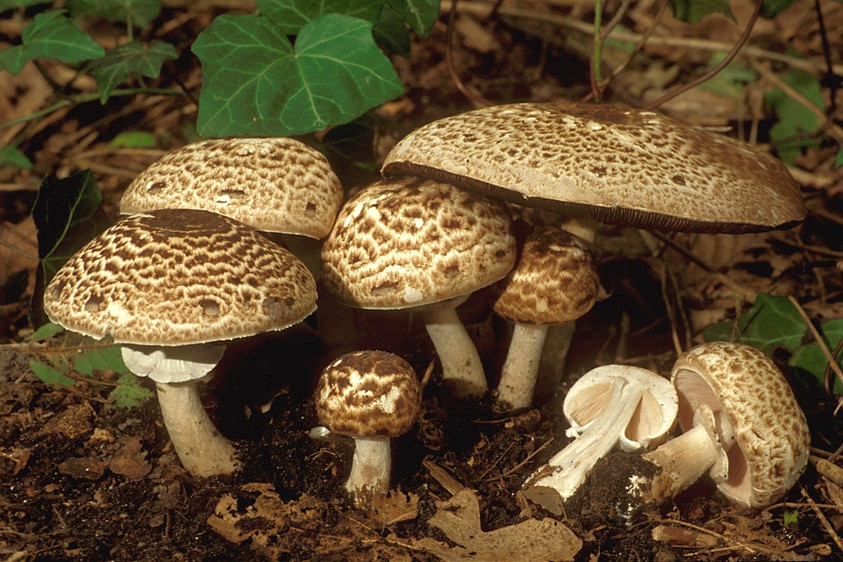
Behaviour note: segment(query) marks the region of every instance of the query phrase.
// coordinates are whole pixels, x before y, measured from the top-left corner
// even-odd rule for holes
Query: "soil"
[[[630,514],[616,498],[625,476],[643,470],[638,455],[617,452],[602,461],[587,484],[556,515],[525,499],[520,489],[526,479],[569,441],[560,405],[568,387],[593,366],[616,362],[636,365],[667,375],[676,356],[676,341],[685,348],[701,341],[700,329],[716,321],[735,317],[741,303],[734,287],[795,297],[815,322],[841,317],[840,218],[843,180],[832,172],[833,147],[821,145],[799,157],[810,214],[805,223],[790,231],[738,236],[678,235],[669,240],[685,249],[675,253],[644,232],[605,227],[597,239],[601,281],[609,296],[579,322],[561,386],[528,411],[500,414],[491,395],[477,401],[453,400],[442,386],[435,353],[418,319],[403,313],[352,312],[352,329],[329,339],[322,336],[335,318],[324,315],[281,333],[231,343],[218,369],[201,385],[204,404],[222,433],[234,441],[244,466],[233,476],[198,480],[184,471],[169,441],[154,398],[133,409],[120,408],[109,397],[116,375],[100,371],[94,379],[76,374],[73,386],[48,386],[32,373],[30,362],[41,350],[26,340],[35,265],[2,256],[9,272],[27,270],[30,286],[0,304],[0,560],[17,561],[201,561],[256,560],[326,561],[603,560],[833,560],[843,557],[840,531],[843,481],[817,463],[836,460],[842,434],[835,397],[788,367],[786,354],[775,355],[809,421],[814,449],[807,471],[782,501],[761,511],[731,507],[705,479],[663,506],[647,506]],[[409,361],[426,382],[419,420],[410,432],[393,440],[393,492],[357,507],[343,488],[354,446],[348,438],[311,436],[317,420],[311,395],[321,368],[344,351],[370,348],[393,351]],[[35,243],[34,229],[25,226],[40,175],[93,167],[110,214],[127,182],[161,153],[109,150],[109,138],[127,128],[167,133],[170,148],[184,143],[196,110],[185,100],[146,98],[111,102],[107,119],[93,103],[63,110],[27,136],[29,146],[39,147],[35,171],[3,173],[1,223],[20,235],[17,247]],[[575,40],[560,45],[533,28],[502,16],[485,20],[485,32],[461,27],[454,52],[455,64],[471,89],[495,103],[519,99],[580,98],[588,93],[588,50]],[[446,21],[444,16],[429,38],[416,41],[410,58],[393,58],[407,87],[406,96],[375,111],[375,137],[354,146],[370,162],[377,161],[398,137],[422,122],[471,107],[444,63]],[[506,352],[509,326],[490,312],[490,291],[474,294],[460,309],[494,382]],[[157,23],[181,21],[185,27],[162,26],[164,38],[183,45],[223,9],[208,1],[192,8],[168,2]],[[718,104],[682,102],[669,106],[673,114],[695,123],[733,125],[741,120]],[[355,189],[376,175],[335,154],[331,160],[347,188]],[[183,56],[165,76],[182,75],[186,87],[197,93],[201,77],[196,60]],[[701,62],[665,46],[659,53],[683,76],[699,69]],[[800,49],[818,55],[822,48],[815,28],[799,30]],[[783,43],[785,22],[772,19],[759,42]],[[607,96],[630,103],[632,92],[609,88]],[[843,20],[843,9],[825,4],[831,22]],[[628,71],[643,81],[648,67],[636,62]],[[717,28],[710,21],[690,29],[699,35]],[[669,19],[668,31],[687,32],[686,26]],[[480,37],[495,41],[489,51],[477,47]],[[674,88],[670,81],[650,84],[652,90]],[[813,3],[804,1],[793,9],[808,14]],[[827,25],[838,41],[843,25]],[[337,310],[324,299],[319,308]],[[640,6],[631,16],[650,13]]]

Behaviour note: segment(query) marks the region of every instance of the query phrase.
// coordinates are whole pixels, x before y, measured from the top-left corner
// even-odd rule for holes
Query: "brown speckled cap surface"
[[[805,216],[799,188],[780,161],[730,138],[702,131],[656,113],[605,105],[587,105],[568,103],[520,103],[479,109],[432,122],[405,136],[387,156],[382,170],[385,175],[410,174],[444,181],[523,205],[546,208],[572,216],[586,216],[602,222],[666,230],[726,232],[762,231],[795,224]]]
[[[321,422],[333,432],[345,435],[361,437],[392,437],[403,434],[411,428],[416,419],[421,403],[421,387],[413,368],[399,356],[381,351],[359,351],[344,355],[326,367],[320,379],[315,393],[317,414]]]
[[[589,311],[597,298],[600,286],[597,269],[590,250],[575,237],[561,229],[552,227],[538,227],[527,238],[517,264],[506,280],[503,290],[493,306],[496,313],[509,321],[522,324],[555,324],[577,319]]]
[[[468,294],[503,278],[513,266],[516,255],[515,239],[511,232],[510,215],[503,203],[489,200],[447,184],[414,178],[379,181],[355,194],[342,208],[322,250],[323,280],[326,289],[347,305],[373,309],[399,309],[435,303]]]
[[[120,213],[131,214],[164,208],[185,208],[206,210],[228,216],[262,231],[302,235],[318,239],[327,235],[343,199],[342,186],[325,157],[318,151],[296,140],[287,138],[235,138],[209,140],[184,146],[164,156],[151,165],[128,186],[120,202]]]
[[[209,342],[253,335],[264,331],[281,330],[304,319],[316,308],[316,288],[314,278],[295,256],[243,224],[217,214],[195,210],[159,210],[123,218],[72,256],[46,287],[43,306],[51,320],[70,330],[97,338],[111,335],[116,343],[165,346]]]
[[[714,342],[697,346],[679,357],[672,371],[672,380],[679,393],[679,424],[685,430],[691,429],[695,407],[701,403],[708,404],[714,413],[724,412],[731,423],[736,441],[729,451],[729,477],[717,487],[734,501],[754,507],[766,507],[781,498],[795,483],[805,468],[810,448],[810,437],[806,419],[783,375],[768,357],[755,348],[740,344],[724,342]],[[711,395],[701,384],[701,378],[711,388]]]

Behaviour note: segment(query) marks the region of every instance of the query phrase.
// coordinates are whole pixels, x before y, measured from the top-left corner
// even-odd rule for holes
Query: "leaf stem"
[[[593,28],[593,47],[591,63],[591,74],[590,79],[592,92],[595,100],[599,102],[601,98],[601,93],[599,85],[602,81],[602,49],[604,38],[601,32],[602,22],[602,0],[595,0]]]

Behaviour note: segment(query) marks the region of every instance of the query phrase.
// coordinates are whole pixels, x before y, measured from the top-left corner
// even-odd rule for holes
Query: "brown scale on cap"
[[[333,432],[356,437],[394,437],[409,431],[417,417],[421,402],[421,388],[413,368],[403,359],[393,354],[380,351],[360,351],[347,354],[334,361],[324,371],[320,379],[315,393],[317,414],[321,422]]]
[[[130,184],[120,202],[121,213],[130,214],[164,208],[186,208],[207,210],[228,216],[262,231],[302,235],[318,239],[327,235],[344,197],[342,187],[323,154],[298,141],[287,138],[238,138],[209,140],[184,146],[153,163]]]
[[[378,182],[360,191],[344,205],[322,251],[325,287],[347,304],[370,309],[398,309],[434,303],[468,294],[504,277],[514,264],[516,253],[509,212],[502,203],[488,200],[450,185],[428,180],[405,178]]]
[[[217,214],[198,210],[159,210],[123,218],[75,254],[58,272],[45,290],[44,307],[51,320],[71,330],[97,338],[111,335],[116,343],[169,346],[226,340],[272,330],[281,330],[302,320],[315,310],[316,288],[313,277],[296,257],[243,224]]]
[[[599,291],[599,279],[595,263],[589,249],[572,235],[558,228],[550,227],[539,227],[528,236],[517,265],[510,275],[502,292],[493,307],[497,314],[512,322],[522,324],[556,324],[576,319],[585,314],[595,302]]]
[[[672,380],[680,396],[678,420],[683,429],[688,430],[693,424],[694,411],[699,403],[709,404],[715,414],[722,411],[727,415],[734,431],[735,443],[729,451],[729,478],[717,486],[724,494],[747,505],[766,506],[784,495],[794,484],[805,468],[810,448],[810,437],[805,417],[784,377],[770,359],[757,349],[743,345],[725,342],[715,342],[699,346],[680,356],[673,369]],[[710,392],[700,383],[699,378],[705,379]]]
[[[401,140],[387,156],[382,170],[386,175],[409,174],[444,181],[527,206],[541,207],[574,216],[586,216],[599,221],[638,227],[686,231],[738,232],[761,231],[793,225],[804,217],[805,212],[798,187],[781,162],[738,141],[696,129],[656,113],[603,105],[522,103],[485,108],[442,119],[422,127]]]

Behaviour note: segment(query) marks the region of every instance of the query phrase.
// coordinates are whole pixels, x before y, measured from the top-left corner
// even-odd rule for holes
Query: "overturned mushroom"
[[[232,473],[238,465],[233,445],[219,434],[202,406],[195,381],[212,370],[222,356],[226,341],[267,331],[282,330],[299,322],[315,310],[316,290],[314,278],[294,255],[238,222],[211,212],[195,210],[158,210],[123,218],[72,256],[47,286],[44,298],[45,311],[52,321],[68,329],[98,339],[109,336],[121,346],[124,360],[131,372],[154,379],[165,425],[183,466],[196,477]]]
[[[666,439],[675,422],[678,408],[676,394],[668,380],[648,370],[630,366],[608,365],[589,371],[571,387],[563,404],[564,415],[571,425],[566,434],[576,439],[549,460],[547,464],[532,475],[526,482],[524,495],[554,513],[562,513],[562,504],[576,492],[598,460],[617,446],[626,451],[635,451],[651,447]]]

